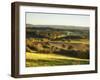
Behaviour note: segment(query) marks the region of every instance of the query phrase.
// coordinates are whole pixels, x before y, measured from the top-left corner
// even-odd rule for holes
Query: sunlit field
[[[31,53],[27,52],[26,55],[26,65],[27,67],[31,67],[35,66],[33,67],[44,66],[55,66],[59,65],[57,66],[62,65],[74,65],[85,64],[89,64],[89,60],[87,59],[82,59],[70,57],[64,56],[57,54],[51,54],[53,53],[49,54],[37,53]]]

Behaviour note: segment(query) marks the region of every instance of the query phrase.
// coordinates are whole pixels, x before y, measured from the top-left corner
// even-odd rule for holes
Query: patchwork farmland
[[[51,25],[35,25],[27,24],[26,27],[26,65],[27,67],[31,67],[48,66],[52,66],[69,65],[76,65],[89,64],[89,29],[88,27],[84,27],[68,26]]]

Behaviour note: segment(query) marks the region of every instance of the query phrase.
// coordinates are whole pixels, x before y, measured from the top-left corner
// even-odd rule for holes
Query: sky
[[[26,15],[26,24],[41,25],[65,25],[65,26],[69,25],[74,26],[89,27],[90,23],[90,16],[88,15],[80,15],[76,14],[78,15],[74,14],[57,14],[51,13],[53,14],[49,13],[33,13],[27,12]]]

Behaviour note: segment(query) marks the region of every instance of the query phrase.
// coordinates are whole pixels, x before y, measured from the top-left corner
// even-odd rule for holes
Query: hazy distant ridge
[[[45,29],[43,28],[56,29],[70,29],[83,30],[89,30],[89,27],[85,27],[77,26],[73,26],[67,25],[69,26],[61,25],[38,25],[26,24],[27,29],[28,28],[32,28],[39,29],[37,28],[41,29],[39,28],[43,29],[41,28]]]

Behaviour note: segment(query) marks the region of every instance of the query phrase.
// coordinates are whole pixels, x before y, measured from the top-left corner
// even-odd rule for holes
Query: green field
[[[89,64],[89,60],[87,59],[82,59],[71,57],[64,56],[57,54],[51,54],[53,53],[49,54],[37,53],[31,53],[27,52],[26,55],[26,67],[32,67],[45,66],[52,66],[65,65],[76,65],[85,64]]]

